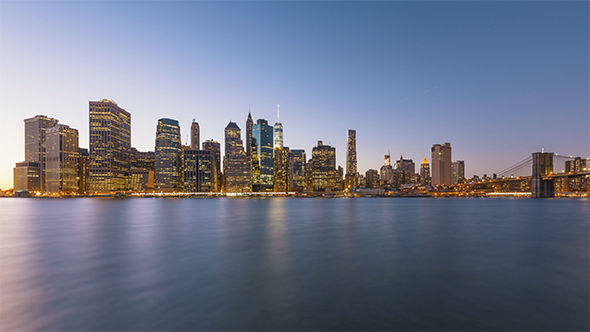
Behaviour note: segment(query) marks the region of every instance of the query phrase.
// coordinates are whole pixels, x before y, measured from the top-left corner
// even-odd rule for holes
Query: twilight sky
[[[415,160],[417,168],[433,144],[451,141],[453,160],[465,160],[467,176],[495,173],[541,150],[586,157],[590,156],[589,75],[589,2],[535,2],[270,2],[60,1],[5,2],[0,2],[0,120],[4,126],[0,134],[0,189],[11,188],[14,164],[24,159],[24,119],[42,113],[80,130],[80,147],[88,147],[88,101],[109,98],[131,113],[132,145],[142,151],[154,151],[156,120],[166,116],[180,121],[185,142],[193,117],[201,124],[202,140],[211,138],[223,143],[223,130],[231,119],[244,130],[250,102],[254,119],[263,118],[276,123],[276,104],[280,104],[286,147],[305,149],[309,159],[318,139],[336,147],[337,163],[344,167],[347,129],[356,129],[359,172],[379,168],[388,149],[395,161],[400,155]]]

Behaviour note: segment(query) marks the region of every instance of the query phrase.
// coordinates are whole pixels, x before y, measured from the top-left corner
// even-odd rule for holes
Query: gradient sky
[[[42,113],[80,130],[80,147],[88,147],[88,101],[109,98],[131,113],[132,145],[142,151],[154,151],[156,120],[166,116],[180,121],[185,142],[193,117],[200,123],[203,138],[223,142],[223,130],[231,119],[244,129],[250,102],[254,119],[263,118],[276,123],[276,104],[280,104],[286,147],[305,149],[309,157],[318,139],[336,147],[337,163],[344,167],[347,129],[356,129],[359,172],[379,168],[388,149],[395,161],[400,155],[415,160],[417,167],[435,143],[451,142],[453,160],[465,160],[467,176],[496,173],[540,150],[586,157],[590,156],[589,77],[589,2],[534,2],[163,2],[110,2],[104,1],[0,2],[0,120],[4,126],[0,134],[0,189],[11,188],[14,164],[24,159],[24,119]]]

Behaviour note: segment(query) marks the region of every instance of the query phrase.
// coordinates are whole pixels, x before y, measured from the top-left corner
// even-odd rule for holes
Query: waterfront
[[[408,198],[306,199],[305,198],[271,198],[115,199],[111,198],[41,199],[4,198],[0,200],[0,273],[2,330],[117,331],[146,330],[589,330],[589,199],[464,198],[460,199]]]

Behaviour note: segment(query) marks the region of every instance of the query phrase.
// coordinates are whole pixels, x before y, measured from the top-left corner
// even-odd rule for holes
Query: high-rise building
[[[89,153],[88,149],[84,148],[78,148],[78,162],[77,166],[78,172],[78,193],[83,195],[88,193],[90,189],[89,188]]]
[[[451,165],[451,183],[453,184],[457,184],[461,182],[461,181],[465,179],[465,166],[464,161],[459,160],[457,161],[453,161]]]
[[[131,148],[130,135],[130,113],[118,106],[115,102],[105,99],[95,102],[89,101],[89,115],[90,163],[89,167],[90,177],[90,192],[105,192],[122,190],[126,190],[127,180],[127,173],[129,170],[129,156]]]
[[[240,139],[241,139],[241,131],[237,124],[234,122],[230,121],[228,125],[226,126],[225,131],[225,149],[224,153],[226,156],[233,146],[235,146],[235,142]]]
[[[289,181],[291,186],[290,190],[302,190],[306,185],[306,157],[305,150],[294,149],[289,152]]]
[[[452,156],[451,151],[451,144],[447,142],[443,144],[445,145],[437,144],[433,145],[431,152],[431,177],[433,186],[447,185],[447,186],[451,184],[451,160]]]
[[[34,162],[39,164],[39,179],[40,187],[37,191],[45,191],[45,183],[46,185],[45,176],[46,168],[45,164],[46,160],[46,138],[45,133],[46,129],[55,126],[58,122],[58,120],[42,115],[37,115],[32,118],[24,119],[25,127],[25,162]],[[34,172],[30,174],[36,174]],[[34,183],[37,180],[33,180]]]
[[[79,188],[78,185],[78,157],[79,141],[78,130],[62,124],[57,124],[56,126],[46,129],[46,191],[52,193],[77,193]]]
[[[393,168],[391,164],[391,158],[390,154],[388,154],[384,156],[384,164],[380,169],[380,179],[382,184],[385,185],[393,183]]]
[[[250,176],[250,164],[243,147],[243,143],[241,139],[237,139],[231,147],[229,151],[226,151],[224,164],[225,186],[225,192],[250,192],[252,187]]]
[[[191,125],[191,149],[195,150],[199,150],[200,148],[200,128],[198,123],[197,123],[194,118],[193,121]]]
[[[257,124],[253,126],[252,133],[252,181],[253,191],[273,191],[273,177],[274,173],[273,169],[274,165],[273,154],[273,127],[269,125],[265,119],[258,119]]]
[[[158,120],[155,145],[155,191],[172,192],[182,190],[183,181],[182,180],[182,152],[180,128],[177,120],[163,118]]]
[[[312,149],[312,190],[319,191],[331,190],[336,188],[336,179],[335,156],[335,148],[328,145],[323,145],[323,141],[318,141],[317,146]]]
[[[396,160],[396,169],[406,171],[404,172],[412,173],[412,175],[415,171],[415,165],[412,159],[403,159],[403,154],[397,162]]]
[[[221,162],[220,143],[211,139],[203,142],[203,150],[207,151],[211,151],[212,156],[214,157],[215,163],[215,167],[217,174],[216,180],[217,182],[216,187],[216,191],[219,191],[221,189],[222,181],[221,166]]]
[[[215,158],[212,151],[206,150],[183,149],[183,159],[184,165],[183,170],[184,174],[183,178],[184,182],[184,192],[217,192],[217,170],[215,169],[216,163]]]
[[[289,147],[283,147],[279,148],[275,148],[274,165],[274,192],[287,192],[291,188],[290,179],[290,168]]]
[[[345,185],[346,189],[350,189],[359,186],[360,182],[360,178],[357,171],[357,163],[356,140],[356,130],[349,129],[348,132],[347,148],[346,157],[346,162]]]
[[[132,148],[130,158],[130,169],[134,169],[142,168],[148,170],[155,171],[155,152],[153,151],[142,152],[137,150],[136,148]]]
[[[587,170],[587,160],[580,157],[576,157],[572,160],[569,160],[565,162],[565,172],[571,173],[575,173],[582,172]]]
[[[37,192],[41,191],[41,185],[40,180],[41,176],[40,163],[34,162],[25,161],[25,162],[16,163],[16,167],[14,169],[13,191],[16,192],[20,191]]]
[[[131,151],[130,163],[129,180],[128,188],[131,190],[140,192],[151,191],[155,188],[155,151],[140,152],[136,148],[132,148]]]
[[[366,186],[373,189],[380,188],[380,184],[379,173],[376,169],[370,169],[366,171],[365,176]]]
[[[250,162],[252,159],[252,133],[253,121],[251,115],[250,108],[249,110],[248,117],[246,123],[246,140],[245,144],[246,154]]]
[[[280,123],[279,109],[279,105],[277,105],[277,121],[274,126],[274,149],[281,148],[283,147],[283,127],[282,123]]]
[[[429,185],[431,184],[430,169],[430,167],[427,158],[425,157],[421,165],[420,172],[420,184],[424,186]]]

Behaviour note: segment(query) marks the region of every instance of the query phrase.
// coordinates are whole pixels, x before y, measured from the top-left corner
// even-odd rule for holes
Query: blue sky
[[[454,160],[465,160],[467,176],[497,172],[540,150],[589,157],[589,3],[583,2],[176,2],[172,1],[0,2],[0,118],[6,129],[1,132],[0,189],[11,187],[14,163],[24,160],[24,119],[42,113],[80,130],[80,146],[88,147],[88,100],[113,99],[132,114],[132,145],[143,151],[154,149],[156,119],[164,117],[180,120],[184,141],[194,117],[201,124],[202,138],[223,141],[223,129],[231,119],[244,129],[249,103],[254,117],[276,122],[276,104],[280,104],[286,146],[305,149],[309,156],[318,139],[336,146],[338,164],[345,166],[346,130],[356,128],[359,171],[380,167],[389,148],[394,160],[402,154],[419,164],[425,156],[430,160],[431,145],[451,141]]]

